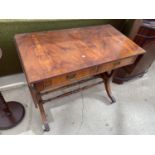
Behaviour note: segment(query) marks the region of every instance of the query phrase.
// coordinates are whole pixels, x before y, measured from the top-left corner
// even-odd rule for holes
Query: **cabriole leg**
[[[101,74],[101,77],[104,81],[105,88],[108,95],[112,102],[113,103],[117,102],[116,101],[112,94],[111,87],[110,88],[110,83],[112,79],[114,72],[113,70],[111,73],[104,72],[106,73]]]

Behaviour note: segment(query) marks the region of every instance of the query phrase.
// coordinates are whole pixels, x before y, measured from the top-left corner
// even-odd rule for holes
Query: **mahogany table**
[[[43,105],[43,103],[48,102],[57,98],[69,95],[90,87],[100,83],[104,81],[106,90],[108,95],[113,103],[115,100],[111,93],[110,85],[110,81],[113,74],[113,70],[120,67],[128,65],[134,63],[137,56],[144,53],[145,51],[113,27],[110,25],[100,25],[102,26],[97,26],[59,30],[43,32],[37,32],[22,34],[17,34],[15,37],[16,44],[21,62],[27,79],[28,85],[34,101],[36,109],[38,107],[40,112],[45,131],[49,131],[49,127],[47,119]],[[43,95],[51,92],[63,87],[72,86],[75,84],[79,84],[79,82],[85,82],[94,78],[101,78],[103,81],[77,89],[71,92],[66,93],[52,98],[47,99],[43,99]]]

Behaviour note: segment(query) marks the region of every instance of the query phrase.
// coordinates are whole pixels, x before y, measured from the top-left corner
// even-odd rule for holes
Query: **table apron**
[[[118,68],[132,64],[135,62],[136,56],[132,56],[134,57],[131,57],[119,60],[112,62],[111,62],[104,64],[99,65],[88,68],[73,72],[63,75],[62,75],[45,80],[42,81],[35,84],[36,89],[40,92],[47,89],[53,89],[61,87],[67,85],[71,84],[80,80],[82,80],[89,77],[100,74],[101,73],[107,72]]]

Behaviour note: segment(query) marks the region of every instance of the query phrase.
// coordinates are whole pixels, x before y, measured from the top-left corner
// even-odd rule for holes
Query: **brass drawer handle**
[[[76,74],[74,73],[70,73],[72,74],[68,74],[66,77],[66,79],[70,80],[75,78],[76,76]]]
[[[118,62],[114,62],[113,65],[116,66],[121,64],[121,61],[116,61]]]

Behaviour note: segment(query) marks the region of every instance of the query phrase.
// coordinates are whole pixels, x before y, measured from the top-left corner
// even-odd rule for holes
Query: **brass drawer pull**
[[[121,64],[121,61],[116,61],[118,62],[114,62],[113,65],[113,66],[117,66]]]
[[[66,79],[70,80],[75,78],[76,76],[76,74],[74,73],[70,73],[72,74],[68,74],[66,77]]]

